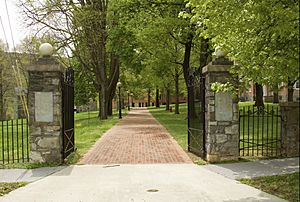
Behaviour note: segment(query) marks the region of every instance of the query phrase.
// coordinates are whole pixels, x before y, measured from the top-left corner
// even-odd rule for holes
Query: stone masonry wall
[[[280,103],[281,114],[283,119],[282,122],[282,152],[283,156],[288,157],[294,157],[299,156],[299,131],[299,112],[300,108],[299,107],[299,103],[282,103],[281,105]]]
[[[206,95],[205,93],[206,111],[205,117],[206,121],[206,154],[207,161],[212,162],[220,162],[218,161],[237,159],[239,156],[239,123],[238,106],[236,101],[232,97],[230,93],[216,93],[211,90],[211,84],[215,82],[225,83],[229,80],[231,76],[229,72],[230,65],[214,65],[211,63],[203,69],[203,73],[205,77]]]
[[[29,123],[30,135],[30,148],[31,146],[30,157],[31,161],[36,162],[59,163],[62,161],[62,133],[61,135],[62,127],[62,87],[61,82],[62,76],[61,67],[56,63],[52,60],[48,58],[49,59],[41,59],[30,68],[29,73],[29,100],[30,125]],[[44,116],[48,118],[52,114],[52,119],[41,121],[37,120],[36,110],[39,110],[36,105],[37,101],[35,100],[37,96],[35,95],[39,94],[44,95],[41,93],[48,93],[52,99],[53,103],[43,103],[46,110],[50,110],[50,113],[45,113]],[[40,112],[42,115],[38,115],[42,118],[44,112]],[[53,111],[51,109],[53,106]]]

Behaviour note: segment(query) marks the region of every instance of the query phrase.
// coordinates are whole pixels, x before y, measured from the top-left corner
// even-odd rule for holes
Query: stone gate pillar
[[[282,125],[281,129],[282,131],[281,144],[282,142],[282,155],[286,157],[296,157],[300,155],[299,138],[300,134],[298,133],[300,132],[299,128],[300,120],[299,122],[300,103],[292,102],[288,102],[284,103],[280,103],[280,107],[282,119],[281,123]]]
[[[39,59],[34,63],[29,66],[28,70],[29,76],[28,99],[28,104],[30,117],[29,117],[30,147],[30,160],[33,162],[37,162],[58,163],[62,162],[62,89],[63,67],[51,56],[53,49],[50,44],[43,44],[40,48],[40,53],[43,57]]]
[[[208,162],[217,162],[225,160],[233,160],[238,159],[239,155],[239,124],[238,105],[238,101],[228,92],[223,92],[215,93],[211,88],[212,83],[216,82],[223,83],[230,81],[231,76],[229,72],[230,67],[233,66],[233,62],[229,61],[225,57],[221,57],[212,62],[203,68],[202,72],[205,77],[205,90],[206,88],[205,97],[205,118],[206,140],[205,144],[206,148],[206,158]]]

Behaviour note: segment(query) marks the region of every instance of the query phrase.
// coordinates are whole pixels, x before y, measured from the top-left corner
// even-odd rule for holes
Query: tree
[[[256,0],[248,1],[244,1],[226,0],[222,1],[214,0],[189,0],[188,6],[192,9],[192,23],[199,23],[199,33],[205,38],[210,38],[215,46],[220,46],[223,51],[227,52],[228,56],[240,64],[235,70],[242,78],[253,80],[259,84],[277,85],[281,82],[295,81],[299,76],[299,5],[299,1],[275,1],[271,0],[261,1]]]
[[[179,89],[179,79],[181,74],[183,73],[187,89],[188,87],[188,77],[190,70],[190,66],[195,67],[199,66],[199,49],[198,51],[192,51],[193,47],[197,50],[199,47],[193,43],[195,31],[195,26],[190,24],[188,20],[183,18],[178,18],[179,12],[186,7],[184,1],[177,0],[165,1],[157,1],[131,0],[129,1],[119,1],[118,5],[114,8],[117,10],[125,10],[119,22],[121,23],[135,34],[135,39],[137,42],[134,49],[146,55],[142,60],[148,65],[152,65],[152,68],[156,68],[160,75],[166,75],[162,72],[167,72],[168,77],[173,77],[174,85],[176,90],[177,103],[175,109],[175,113],[179,113],[178,105]],[[161,79],[165,79],[165,77],[161,77]]]
[[[88,76],[85,72],[83,68],[80,63],[76,62],[74,62],[72,66],[74,68],[75,86],[75,105],[79,106],[83,105],[87,105],[91,100],[95,100],[96,96],[97,98],[96,89],[93,87],[95,86],[90,84],[93,82],[93,79]]]
[[[81,64],[87,74],[93,79],[93,83],[99,95],[100,105],[99,110],[99,117],[102,119],[106,119],[109,111],[109,104],[114,94],[119,75],[119,58],[111,49],[109,52],[107,48],[108,30],[115,25],[109,23],[108,19],[109,9],[109,1],[105,0],[95,1],[97,0],[82,0],[78,2],[70,1],[54,1],[50,0],[44,1],[32,1],[28,0],[22,2],[21,5],[27,18],[29,20],[29,25],[36,27],[38,33],[50,33],[56,40],[56,46],[58,50],[70,56],[74,56]],[[69,54],[71,51],[72,55]]]

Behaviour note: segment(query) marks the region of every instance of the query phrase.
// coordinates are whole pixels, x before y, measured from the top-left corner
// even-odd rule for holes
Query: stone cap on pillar
[[[206,74],[210,72],[229,72],[230,68],[234,65],[215,65],[211,63],[213,62],[210,62],[207,66],[203,67],[202,72],[204,74]]]
[[[35,62],[28,66],[27,70],[30,71],[47,72],[64,72],[64,67],[59,63],[52,57],[48,56],[45,56],[39,59]]]

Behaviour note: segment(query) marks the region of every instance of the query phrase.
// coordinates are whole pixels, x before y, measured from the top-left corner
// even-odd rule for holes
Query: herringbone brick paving
[[[95,144],[88,153],[83,156],[79,163],[82,164],[142,164],[165,163],[192,163],[189,157],[171,136],[162,125],[160,125],[152,115],[146,110],[133,110],[116,125],[104,134]]]

